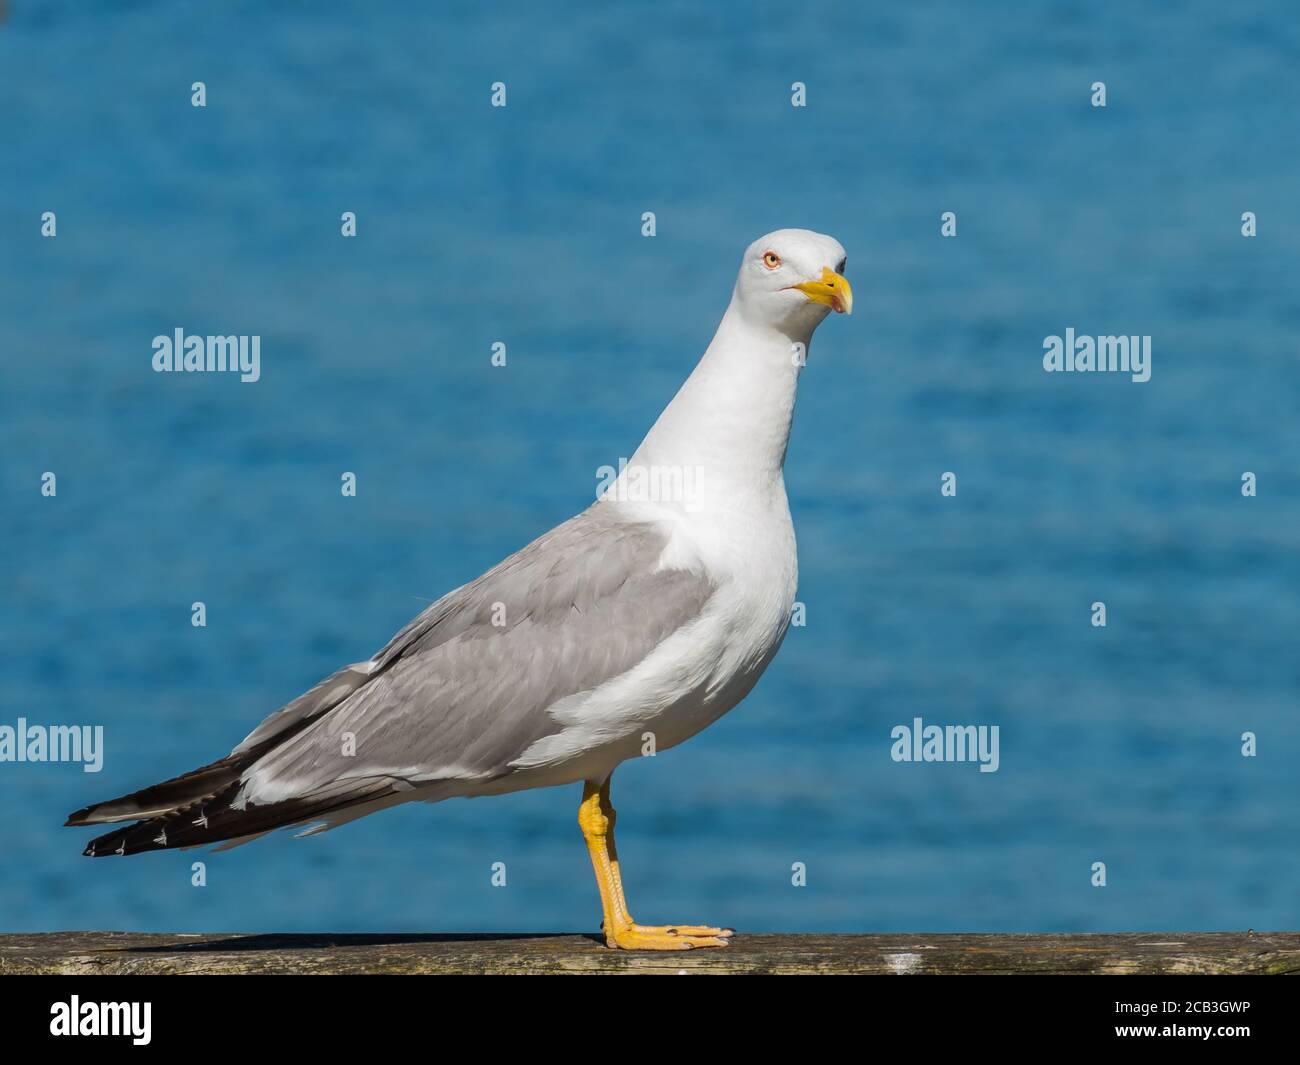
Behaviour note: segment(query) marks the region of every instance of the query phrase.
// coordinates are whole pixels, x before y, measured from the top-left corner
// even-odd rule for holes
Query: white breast
[[[700,616],[664,641],[636,667],[591,691],[563,700],[548,711],[564,728],[536,742],[513,764],[520,770],[558,771],[564,779],[598,778],[624,760],[677,745],[700,731],[743,700],[777,651],[787,628],[797,583],[797,564],[793,529],[783,487],[760,507],[725,514],[710,510],[685,516],[680,510],[670,517],[673,533],[660,565],[702,569],[716,582],[716,590]],[[650,517],[650,511],[638,504],[638,519]]]

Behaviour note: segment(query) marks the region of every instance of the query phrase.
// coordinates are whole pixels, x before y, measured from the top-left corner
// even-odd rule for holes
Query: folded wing
[[[68,824],[144,819],[91,842],[87,855],[123,853],[228,840],[315,820],[341,820],[420,795],[439,782],[489,782],[512,773],[511,763],[534,742],[562,728],[547,710],[559,701],[593,689],[637,665],[663,640],[699,616],[714,589],[703,573],[661,565],[668,533],[656,523],[625,521],[612,506],[597,504],[533,542],[476,580],[444,596],[408,624],[372,660],[342,669],[261,723],[227,758],[179,778],[73,814]]]

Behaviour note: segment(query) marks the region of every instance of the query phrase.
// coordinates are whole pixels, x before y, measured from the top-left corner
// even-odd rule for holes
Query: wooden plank
[[[1300,933],[1010,935],[921,934],[917,935],[740,935],[728,948],[669,953],[627,952],[606,949],[596,936],[559,934],[319,935],[158,934],[72,932],[0,935],[0,974],[245,974],[268,973],[331,974],[356,973],[435,974],[1011,974],[1271,974],[1300,973]]]

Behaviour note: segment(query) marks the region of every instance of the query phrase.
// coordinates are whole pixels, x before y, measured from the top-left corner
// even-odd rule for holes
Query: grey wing
[[[439,780],[493,780],[510,772],[510,763],[536,741],[561,729],[547,709],[562,699],[591,690],[637,665],[663,640],[698,616],[715,587],[703,573],[659,566],[668,535],[657,524],[622,520],[607,506],[598,503],[500,563],[478,579],[444,596],[411,622],[370,661],[341,671],[261,724],[238,748],[251,749],[280,733],[285,736],[244,773],[246,802],[257,804],[297,799],[350,782],[386,780],[406,789]]]

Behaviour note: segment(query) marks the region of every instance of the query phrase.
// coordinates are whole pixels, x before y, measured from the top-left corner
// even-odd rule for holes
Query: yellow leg
[[[586,781],[579,813],[579,822],[592,859],[604,914],[603,928],[608,946],[626,949],[683,950],[699,947],[726,946],[733,931],[710,926],[643,926],[635,923],[628,912],[623,892],[616,845],[613,832],[616,815],[609,798],[609,778],[602,784]]]

